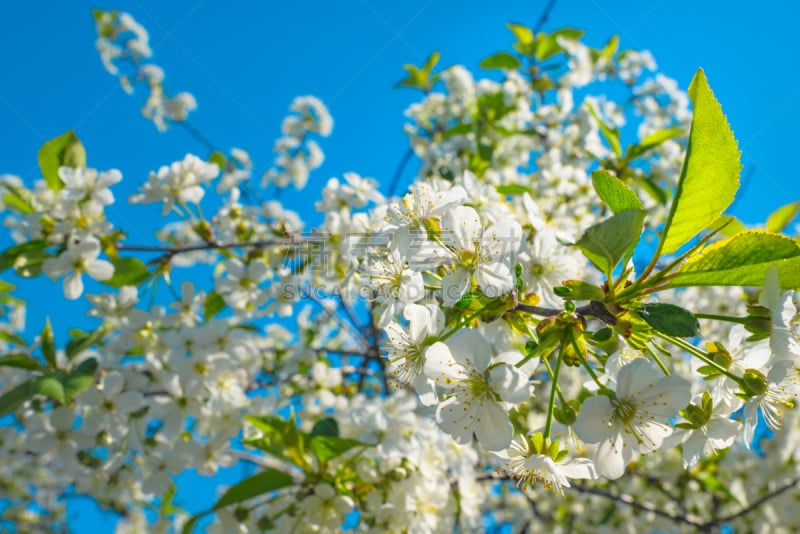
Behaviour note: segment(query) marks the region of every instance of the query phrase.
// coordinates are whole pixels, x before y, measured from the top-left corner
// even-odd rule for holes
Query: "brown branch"
[[[544,25],[548,20],[551,13],[557,2],[557,0],[549,0],[542,12],[539,18],[535,24],[532,29],[534,33],[538,33]]]
[[[398,164],[391,182],[388,189],[388,195],[389,197],[393,196],[401,178],[405,168],[413,156],[414,154],[413,148],[408,148]]]
[[[674,515],[659,509],[651,505],[636,501],[632,496],[625,494],[617,494],[604,490],[573,483],[570,488],[579,492],[602,497],[626,504],[639,510],[654,514],[678,523],[682,523],[697,528],[702,528],[704,524],[701,519],[692,514],[680,515]]]
[[[764,495],[752,503],[748,506],[743,508],[737,512],[705,523],[700,526],[701,530],[708,531],[718,526],[739,518],[751,512],[767,501],[787,491],[800,484],[800,476],[789,483],[776,489],[771,492]]]
[[[170,257],[178,254],[206,250],[258,247],[264,247],[282,245],[298,245],[310,242],[317,242],[319,238],[300,239],[292,236],[279,239],[272,239],[242,242],[223,243],[209,242],[193,245],[189,245],[176,247],[166,246],[132,245],[116,244],[117,250],[121,250],[147,252],[160,252],[165,254]]]

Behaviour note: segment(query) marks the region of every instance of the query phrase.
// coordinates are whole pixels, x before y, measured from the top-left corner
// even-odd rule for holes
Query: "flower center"
[[[630,400],[626,399],[622,399],[618,401],[614,410],[614,415],[617,420],[627,423],[631,421],[636,413],[636,407]]]

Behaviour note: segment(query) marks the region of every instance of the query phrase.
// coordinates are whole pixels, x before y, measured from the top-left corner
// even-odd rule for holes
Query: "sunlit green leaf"
[[[62,166],[80,168],[86,166],[86,153],[82,144],[73,130],[69,130],[65,133],[44,143],[38,152],[38,160],[40,169],[45,182],[50,189],[57,192],[64,186],[58,174],[58,169]]]
[[[515,70],[520,68],[521,64],[518,58],[507,52],[499,52],[483,59],[480,63],[480,68],[489,70],[494,69]]]
[[[342,454],[355,447],[365,445],[357,440],[341,438],[330,436],[323,436],[319,435],[312,438],[310,442],[310,449],[320,462],[326,462]]]
[[[519,184],[508,184],[504,185],[500,185],[496,186],[497,192],[502,195],[512,195],[512,196],[525,194],[526,193],[533,195],[534,194],[533,190],[529,187]]]
[[[629,209],[642,209],[641,203],[636,194],[631,190],[620,180],[606,171],[594,171],[592,174],[592,182],[596,192],[603,202],[615,213]]]
[[[137,258],[130,257],[126,258],[120,258],[112,261],[114,268],[114,275],[103,283],[112,287],[133,286],[137,286],[143,283],[149,278],[150,274],[143,262]]]
[[[731,286],[759,286],[763,285],[767,270],[773,265],[777,267],[781,283],[784,288],[800,286],[800,244],[788,237],[757,230],[750,230],[710,245],[701,251],[689,257],[680,267],[677,273],[668,277],[669,287],[701,286],[708,285]]]
[[[800,209],[800,200],[780,207],[769,215],[766,222],[766,230],[770,232],[782,232],[797,216]]]
[[[696,74],[689,88],[689,94],[694,106],[694,111],[688,146],[676,192],[663,233],[660,252],[666,254],[673,253],[714,222],[732,202],[739,185],[739,175],[741,170],[740,155],[733,132],[701,69]]]
[[[54,336],[51,324],[48,318],[44,327],[40,335],[40,341],[43,355],[48,366],[54,370],[56,367],[56,350]]]
[[[627,152],[627,159],[634,159],[655,148],[667,140],[683,135],[683,130],[678,128],[666,128],[655,131],[648,135],[637,144],[628,147]]]
[[[645,212],[638,209],[629,209],[620,212],[605,220],[589,228],[575,244],[594,265],[609,278],[618,263],[630,248],[638,242],[642,230]]]
[[[206,322],[210,320],[216,315],[225,308],[225,302],[221,295],[220,295],[215,291],[211,291],[206,297],[204,303],[203,311]]]

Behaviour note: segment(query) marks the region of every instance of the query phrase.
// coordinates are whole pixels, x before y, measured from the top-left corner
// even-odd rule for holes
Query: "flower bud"
[[[762,395],[767,392],[769,383],[766,376],[758,370],[752,369],[746,369],[740,383],[740,389],[746,394],[750,396],[757,396]]]

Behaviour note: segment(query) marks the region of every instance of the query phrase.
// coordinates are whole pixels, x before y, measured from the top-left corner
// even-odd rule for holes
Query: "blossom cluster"
[[[118,532],[187,530],[212,512],[208,532],[336,532],[346,527],[361,532],[479,532],[500,524],[518,531],[660,531],[729,525],[746,530],[800,529],[789,490],[799,483],[800,322],[792,272],[777,261],[747,278],[749,285],[675,284],[677,262],[711,262],[725,228],[703,235],[698,256],[645,259],[636,244],[668,231],[670,194],[680,179],[692,119],[688,95],[656,70],[650,53],[586,46],[574,29],[538,34],[513,24],[516,50],[533,62],[552,58],[553,69],[503,68],[500,79],[477,79],[460,65],[437,74],[442,90],[422,84],[425,96],[406,111],[410,144],[422,165],[404,194],[381,193],[379,181],[353,172],[328,180],[315,207],[323,222],[312,231],[277,198],[291,184],[301,190],[324,157],[312,135],[329,136],[333,124],[325,104],[310,95],[294,100],[275,147],[275,162],[262,177],[277,193],[265,202],[251,186],[253,162],[245,149],[185,156],[150,173],[127,203],[160,205],[164,223],[152,244],[139,245],[107,216],[121,172],[86,168],[85,160],[63,161],[30,188],[14,177],[2,177],[5,224],[17,244],[2,254],[3,267],[20,275],[62,281],[65,299],[84,299],[95,330],[54,331],[48,321],[35,340],[24,340],[20,306],[3,296],[0,410],[13,421],[0,429],[2,518],[29,530],[68,522],[64,494],[87,495],[120,515]],[[97,14],[100,56],[112,74],[124,58],[160,82],[155,69],[141,64],[150,54],[146,31],[125,13]],[[180,507],[179,475],[192,469],[208,477],[240,461],[251,475],[226,491],[208,513],[192,517]],[[800,255],[796,242],[776,232],[743,232],[743,239],[771,239],[786,261]],[[602,239],[629,231],[623,224],[604,234],[604,223],[640,214],[632,246]],[[631,101],[617,102],[593,91],[616,82],[630,89]],[[153,117],[160,125],[186,117],[162,102]],[[72,151],[84,150],[73,134],[60,140]],[[623,139],[619,130],[632,121],[636,139]],[[597,184],[611,175],[614,198]]]

